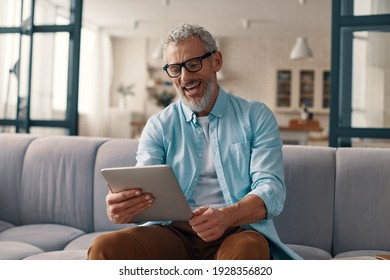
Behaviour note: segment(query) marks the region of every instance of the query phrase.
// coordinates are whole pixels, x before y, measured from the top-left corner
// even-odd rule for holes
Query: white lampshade
[[[308,44],[307,39],[308,38],[302,37],[298,37],[294,46],[290,54],[290,58],[291,60],[295,60],[309,58],[313,56],[312,52]]]

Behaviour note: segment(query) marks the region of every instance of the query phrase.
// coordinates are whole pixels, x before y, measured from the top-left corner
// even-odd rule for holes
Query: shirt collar
[[[210,115],[211,115],[217,118],[222,118],[224,115],[226,109],[227,97],[227,93],[223,90],[221,86],[219,86],[219,91],[217,99],[210,113]],[[180,101],[183,113],[185,116],[186,122],[191,122],[196,123],[196,114],[190,109],[186,106]]]

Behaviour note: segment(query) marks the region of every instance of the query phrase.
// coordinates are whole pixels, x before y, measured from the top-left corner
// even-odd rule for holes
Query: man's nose
[[[181,71],[181,75],[180,76],[181,80],[185,80],[184,81],[189,79],[192,75],[192,74],[194,74],[189,71],[183,66]]]

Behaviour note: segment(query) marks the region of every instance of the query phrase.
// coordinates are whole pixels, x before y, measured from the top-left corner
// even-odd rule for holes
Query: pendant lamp
[[[306,37],[298,37],[294,46],[290,53],[290,59],[292,60],[296,60],[309,58],[313,57],[312,51],[308,44],[307,39]]]

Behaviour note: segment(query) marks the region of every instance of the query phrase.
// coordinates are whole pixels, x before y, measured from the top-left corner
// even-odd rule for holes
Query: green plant
[[[124,96],[124,97],[129,95],[133,96],[135,94],[133,90],[133,89],[135,85],[136,84],[132,84],[125,86],[121,83],[117,89],[117,92],[123,96]]]

